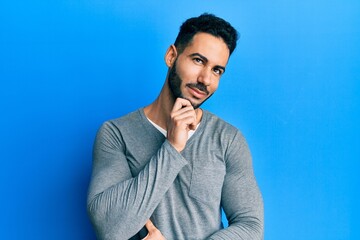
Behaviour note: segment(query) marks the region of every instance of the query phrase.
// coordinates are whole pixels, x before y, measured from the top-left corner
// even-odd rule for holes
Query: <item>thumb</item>
[[[149,232],[152,231],[157,230],[157,229],[154,225],[151,220],[148,220],[145,225],[145,226]]]

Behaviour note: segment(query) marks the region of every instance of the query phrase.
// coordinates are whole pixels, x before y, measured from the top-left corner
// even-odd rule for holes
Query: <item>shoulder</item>
[[[132,130],[137,128],[142,124],[143,118],[141,113],[142,109],[137,110],[129,113],[125,115],[118,118],[108,120],[104,122],[103,122],[98,131],[98,135],[103,135],[103,134],[107,135],[118,136],[123,134],[127,132],[131,132]]]
[[[208,122],[210,124],[211,128],[207,130],[209,134],[213,134],[213,138],[217,139],[220,145],[224,152],[224,159],[227,165],[232,167],[240,165],[247,166],[251,161],[251,156],[249,147],[245,137],[239,129],[231,124],[227,122],[215,115],[209,112],[204,112],[207,116]]]
[[[144,119],[142,119],[142,115],[141,113],[142,109],[138,109],[134,111],[127,114],[123,116],[105,121],[102,125],[101,128],[107,128],[118,129],[130,127],[133,125],[136,125]]]
[[[205,122],[206,126],[211,128],[215,133],[226,133],[226,135],[233,136],[237,135],[238,134],[242,135],[239,129],[226,121],[222,119],[216,115],[206,110],[203,110],[203,113],[205,118]]]
[[[105,122],[107,124],[112,124],[120,127],[124,125],[131,125],[136,123],[142,120],[142,108],[138,109],[125,115],[118,118],[112,119]]]
[[[223,145],[228,146],[225,148],[234,147],[239,147],[239,145],[247,145],[246,140],[244,136],[240,130],[238,128],[217,116],[209,111],[203,110],[206,121],[204,122],[205,128],[205,132],[220,140]]]
[[[121,117],[105,121],[102,124],[98,130],[95,139],[95,149],[100,147],[106,149],[119,149],[123,146],[126,141],[129,141],[129,137],[135,134],[139,134],[143,128],[139,126],[145,125],[141,122],[143,118],[141,112],[142,108],[135,111],[127,114]]]

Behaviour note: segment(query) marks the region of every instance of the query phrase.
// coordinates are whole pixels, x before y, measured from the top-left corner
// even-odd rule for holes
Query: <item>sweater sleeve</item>
[[[149,161],[137,176],[132,176],[125,154],[125,146],[117,129],[111,123],[107,122],[100,129],[95,140],[93,152],[93,167],[91,180],[89,188],[87,204],[88,213],[95,230],[96,234],[99,239],[128,239],[137,233],[145,224],[175,179],[179,172],[187,162],[171,145],[166,139],[155,155],[150,158]]]
[[[219,231],[212,235],[209,239],[214,240],[231,240],[235,239],[248,240],[259,240],[263,239],[263,227],[264,223],[263,210],[263,202],[261,194],[256,182],[253,171],[251,155],[247,144],[242,135],[238,132],[227,151],[225,160],[227,172],[224,181],[221,203],[229,223],[228,227]]]

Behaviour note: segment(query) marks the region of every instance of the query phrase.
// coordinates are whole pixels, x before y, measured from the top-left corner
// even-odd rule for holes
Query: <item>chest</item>
[[[203,141],[201,138],[189,143],[181,154],[189,163],[179,173],[174,183],[177,189],[184,194],[204,203],[213,202],[220,202],[221,196],[221,192],[226,172],[226,168],[224,158],[224,153],[220,148],[208,141]],[[165,138],[160,141],[155,140],[146,142],[145,139],[140,140],[130,146],[126,146],[126,155],[131,172],[135,177],[156,154],[158,150],[162,145]],[[168,159],[168,161],[172,161],[174,159]]]

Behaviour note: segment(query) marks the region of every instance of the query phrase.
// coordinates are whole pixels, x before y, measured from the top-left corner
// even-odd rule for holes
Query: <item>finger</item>
[[[192,106],[187,106],[185,107],[175,111],[173,110],[171,113],[171,117],[174,118],[177,116],[179,116],[187,113],[196,115],[196,113]]]
[[[173,120],[175,125],[178,126],[185,124],[185,125],[189,125],[193,124],[196,125],[196,115],[193,111],[189,111],[184,113],[180,115],[178,115],[172,116],[172,120]]]
[[[182,98],[177,98],[175,102],[173,108],[173,112],[175,109],[175,111],[180,109],[186,106],[192,106],[189,100]]]
[[[145,226],[148,230],[149,232],[154,230],[158,230],[157,229],[154,225],[151,220],[148,220],[145,225]]]

